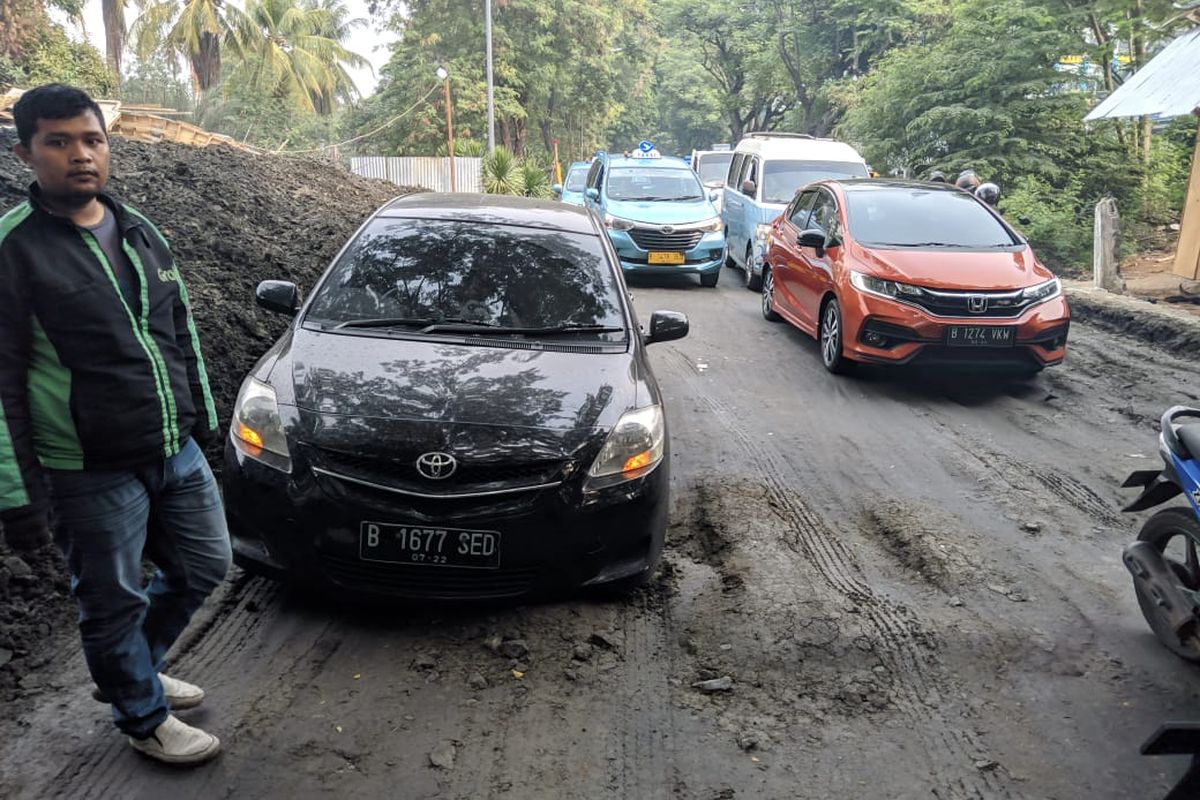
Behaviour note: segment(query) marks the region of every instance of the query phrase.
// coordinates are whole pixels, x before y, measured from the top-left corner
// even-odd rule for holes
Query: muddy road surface
[[[728,271],[715,291],[685,281],[632,286],[642,318],[658,307],[685,311],[692,321],[691,337],[651,348],[668,405],[673,447],[673,518],[662,569],[650,588],[618,602],[572,599],[521,607],[369,609],[327,604],[263,579],[235,574],[177,650],[172,671],[209,689],[204,709],[182,714],[222,736],[227,750],[216,762],[191,772],[170,771],[137,757],[110,726],[106,708],[92,701],[78,648],[69,640],[45,667],[45,689],[0,746],[0,794],[24,798],[296,798],[317,797],[633,799],[827,798],[1145,798],[1161,796],[1184,764],[1137,756],[1138,744],[1164,719],[1200,718],[1197,672],[1158,646],[1142,622],[1119,552],[1142,519],[1119,514],[1125,474],[1157,464],[1155,419],[1169,404],[1198,401],[1200,376],[1194,363],[1079,324],[1068,364],[1030,380],[868,370],[840,379],[824,373],[813,342],[789,327],[762,321],[757,299]]]

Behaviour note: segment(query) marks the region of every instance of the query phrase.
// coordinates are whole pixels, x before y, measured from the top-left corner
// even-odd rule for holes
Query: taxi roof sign
[[[660,159],[662,156],[658,149],[652,149],[645,151],[640,149],[634,151],[629,154],[629,158],[634,159]]]
[[[648,153],[655,150],[654,144],[648,140],[642,140],[638,145],[638,150],[644,153]]]

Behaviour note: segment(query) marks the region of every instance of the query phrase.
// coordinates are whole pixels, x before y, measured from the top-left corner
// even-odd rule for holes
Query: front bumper
[[[704,274],[719,270],[724,263],[726,246],[724,234],[720,231],[705,233],[696,245],[689,249],[683,251],[684,264],[649,264],[649,250],[638,246],[628,231],[609,230],[609,235],[618,255],[621,267],[625,272],[652,275],[685,274]]]
[[[1030,367],[1038,368],[1062,363],[1066,355],[1071,313],[1065,297],[1060,296],[1029,308],[1019,316],[1010,318],[998,317],[943,318],[934,316],[923,309],[849,288],[842,299],[845,332],[844,353],[852,360],[870,363],[898,365],[912,363],[923,363],[964,366]],[[950,327],[964,325],[1015,327],[1015,339],[1012,347],[956,347],[947,345],[947,332]]]
[[[298,463],[289,476],[246,456],[227,442],[222,482],[235,560],[301,584],[314,585],[349,594],[437,600],[475,600],[529,596],[599,585],[649,574],[660,558],[667,522],[669,476],[667,455],[657,469],[639,480],[585,498],[576,479],[553,489],[495,497],[452,500],[407,497],[351,484],[312,472]],[[500,567],[491,569],[386,563],[359,559],[360,524],[365,521],[493,531],[500,532]]]

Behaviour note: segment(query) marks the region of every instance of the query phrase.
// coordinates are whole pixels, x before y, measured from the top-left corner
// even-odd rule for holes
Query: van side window
[[[744,180],[753,181],[756,186],[756,191],[759,183],[759,166],[760,162],[757,157],[751,157],[749,160],[749,166]]]
[[[805,230],[809,216],[815,201],[817,194],[816,190],[809,190],[800,193],[794,201],[788,213],[788,218],[790,222],[800,230]]]
[[[819,195],[812,212],[807,227],[820,230],[828,235],[837,235],[837,208],[835,200],[828,191],[818,191]]]
[[[740,183],[738,179],[743,164],[747,156],[743,153],[736,153],[730,165],[729,171],[727,175],[726,185],[731,188],[740,189]]]

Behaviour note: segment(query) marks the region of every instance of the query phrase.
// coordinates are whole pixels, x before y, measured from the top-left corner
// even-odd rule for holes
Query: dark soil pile
[[[169,240],[191,298],[224,434],[241,379],[286,327],[288,319],[259,310],[254,302],[254,287],[263,279],[291,280],[307,291],[356,228],[381,204],[406,190],[384,182],[359,178],[334,163],[319,159],[249,154],[229,148],[199,149],[167,143],[152,145],[115,138],[112,144],[112,176],[108,190],[147,215]],[[0,544],[0,705],[38,684],[37,670],[47,661],[46,648],[54,634],[73,627],[65,568],[53,548],[29,559],[16,559]],[[32,174],[11,152],[15,131],[0,129],[0,210],[6,210],[24,199]],[[215,443],[208,454],[215,466],[221,445]]]

